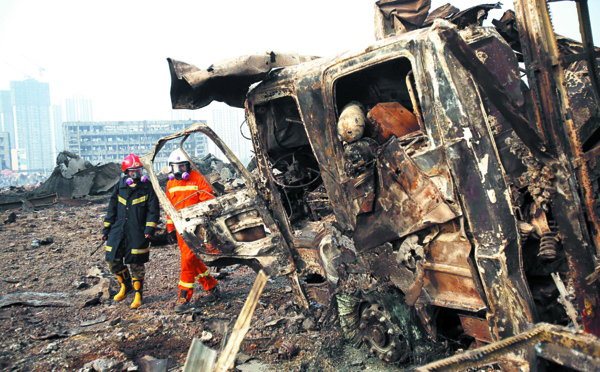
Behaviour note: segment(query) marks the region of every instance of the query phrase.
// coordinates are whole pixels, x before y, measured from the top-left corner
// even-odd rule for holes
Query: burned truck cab
[[[481,344],[523,332],[536,316],[523,266],[520,237],[507,172],[520,171],[503,140],[511,134],[503,119],[485,99],[469,72],[449,52],[438,34],[453,25],[440,20],[432,27],[381,41],[358,53],[343,54],[329,60],[322,59],[274,71],[250,90],[245,104],[261,179],[273,213],[289,243],[309,300],[327,303],[327,294],[337,292],[338,305],[346,303],[344,327],[352,335],[359,326],[354,318],[364,316],[372,306],[382,320],[366,321],[355,339],[369,343],[382,358],[390,361],[408,358],[409,330],[392,325],[408,322],[393,312],[399,307],[419,318],[422,338],[437,339],[436,325],[446,327],[434,318],[440,310],[464,328],[467,335]],[[479,27],[467,30],[463,36],[484,59],[490,54],[489,66],[505,76],[506,89],[521,101],[516,59],[510,46],[492,29]],[[353,106],[358,112],[352,120],[363,123],[358,135],[345,136],[344,110]],[[375,339],[372,332],[378,329],[391,329],[397,336]],[[403,342],[407,345],[399,351],[390,345]]]

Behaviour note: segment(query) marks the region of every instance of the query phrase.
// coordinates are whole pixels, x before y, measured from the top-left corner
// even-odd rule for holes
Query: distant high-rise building
[[[64,121],[73,122],[81,121],[82,122],[89,122],[93,121],[92,101],[80,95],[74,95],[70,98],[65,98],[65,112]]]
[[[53,120],[52,122],[53,126],[54,144],[54,155],[53,153],[54,158],[62,151],[65,149],[64,144],[63,130],[62,125],[63,121],[62,117],[62,109],[61,105],[52,105],[52,116]]]
[[[223,107],[213,108],[213,119],[211,125],[212,128],[217,134],[242,162],[245,166],[248,163],[251,157],[251,151],[252,145],[250,140],[242,135],[242,124],[245,118],[243,110],[224,106]],[[218,157],[222,156],[219,151],[214,154]],[[210,151],[214,151],[212,147]]]
[[[26,167],[29,172],[36,172],[51,171],[54,167],[55,163],[53,155],[52,130],[51,124],[49,84],[30,78],[23,81],[10,81],[12,103],[15,123],[15,148],[25,149],[25,158],[27,163]]]
[[[1,130],[9,133],[10,149],[15,148],[15,135],[14,118],[12,101],[11,96],[11,92],[7,90],[3,91],[0,91],[0,128]]]
[[[11,158],[10,154],[11,150],[9,144],[9,133],[2,131],[0,134],[0,169],[4,170],[5,169],[11,169]]]

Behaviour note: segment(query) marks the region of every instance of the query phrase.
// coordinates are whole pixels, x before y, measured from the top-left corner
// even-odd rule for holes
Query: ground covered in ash
[[[104,246],[90,256],[97,245],[109,198],[101,198],[94,203],[78,206],[55,205],[36,211],[15,210],[2,212],[0,228],[0,262],[2,266],[0,280],[0,371],[145,371],[145,362],[150,356],[167,364],[167,371],[182,371],[193,338],[201,339],[204,344],[218,351],[223,348],[223,339],[231,330],[257,275],[248,267],[238,266],[213,271],[224,291],[224,297],[221,301],[202,305],[194,311],[183,314],[173,313],[172,306],[176,300],[180,253],[176,246],[166,245],[159,235],[151,251],[151,260],[146,267],[145,297],[143,306],[135,311],[129,308],[133,295],[121,303],[111,300],[118,289],[118,281],[109,273],[104,260]],[[325,308],[314,306],[308,311],[302,311],[294,302],[287,278],[269,279],[253,317],[251,328],[242,344],[234,371],[396,371],[401,367],[383,363],[363,349],[356,349],[347,344],[334,317],[332,322]],[[197,283],[194,300],[201,298],[205,293]]]

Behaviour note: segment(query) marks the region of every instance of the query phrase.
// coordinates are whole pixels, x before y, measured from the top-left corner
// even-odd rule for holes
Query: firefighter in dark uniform
[[[143,285],[145,274],[144,264],[149,261],[149,238],[154,234],[160,216],[159,203],[156,195],[150,182],[146,182],[148,177],[142,175],[142,167],[138,156],[130,153],[122,162],[122,168],[125,174],[114,187],[104,222],[101,239],[107,241],[105,258],[112,273],[116,275],[121,285],[120,290],[114,297],[114,301],[120,301],[126,298],[131,292],[135,291],[135,297],[130,308],[137,308],[142,305],[143,295]],[[127,263],[131,268],[131,275],[128,268]]]

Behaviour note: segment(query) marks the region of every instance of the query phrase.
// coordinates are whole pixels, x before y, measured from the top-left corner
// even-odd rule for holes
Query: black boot
[[[218,284],[209,290],[208,289],[208,294],[203,298],[203,302],[213,302],[221,298],[222,296],[219,286],[218,287]]]
[[[180,290],[179,297],[177,301],[176,305],[173,310],[178,313],[187,311],[187,310],[191,308],[191,303],[189,299],[187,298],[188,296],[188,291],[186,290]]]

